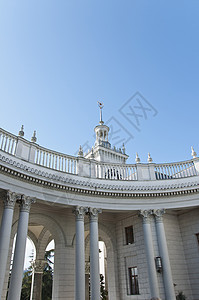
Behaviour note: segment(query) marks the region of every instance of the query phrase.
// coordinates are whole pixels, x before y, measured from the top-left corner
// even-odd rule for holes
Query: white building
[[[192,159],[188,161],[163,164],[154,164],[149,154],[148,164],[141,164],[137,154],[136,164],[126,164],[127,156],[124,148],[119,150],[112,148],[108,140],[109,128],[103,122],[101,117],[99,125],[95,127],[96,141],[91,151],[84,156],[81,147],[77,158],[38,146],[34,135],[31,142],[24,139],[23,127],[17,136],[0,129],[0,212],[1,218],[0,241],[0,292],[1,300],[6,300],[8,280],[13,239],[17,232],[15,252],[8,296],[8,300],[19,300],[20,296],[27,234],[32,240],[36,249],[36,256],[34,272],[33,300],[40,300],[42,274],[44,263],[44,255],[46,247],[51,240],[55,240],[55,261],[52,300],[88,300],[88,281],[90,276],[91,300],[100,300],[99,281],[99,257],[98,240],[104,241],[106,249],[106,282],[109,300],[148,300],[154,297],[169,300],[174,300],[178,291],[183,291],[188,300],[199,300],[199,160],[192,148]]]

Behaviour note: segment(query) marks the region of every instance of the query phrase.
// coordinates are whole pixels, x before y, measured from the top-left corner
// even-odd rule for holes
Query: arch
[[[47,247],[49,243],[53,238],[51,235],[50,231],[45,228],[44,228],[40,234],[38,238],[37,257],[36,255],[37,260],[38,259],[42,259],[44,258],[45,250],[46,252],[46,247]]]
[[[30,238],[33,243],[35,247],[37,253],[38,240],[35,235],[34,233],[29,230],[28,229],[28,234],[27,234],[29,238]]]
[[[67,244],[67,242],[66,237],[62,228],[57,221],[53,218],[49,216],[42,214],[38,213],[34,213],[29,215],[29,223],[34,223],[42,225],[48,230],[49,230],[52,235],[54,240],[55,240],[55,244],[60,242],[64,243],[65,247]]]
[[[67,242],[66,237],[62,228],[56,220],[46,215],[38,213],[35,213],[31,214],[30,212],[29,219],[29,224],[32,223],[32,224],[37,223],[35,224],[43,225],[46,229],[50,231],[53,236],[54,241],[55,239],[55,244],[61,242],[63,242],[65,246],[67,246]],[[14,237],[14,236],[17,231],[18,219],[13,223],[12,228],[12,237]]]

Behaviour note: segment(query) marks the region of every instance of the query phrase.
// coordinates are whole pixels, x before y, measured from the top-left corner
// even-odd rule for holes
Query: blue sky
[[[146,162],[148,151],[155,162],[177,161],[191,158],[191,144],[199,154],[198,124],[199,94],[199,17],[199,0],[182,1],[138,0],[112,1],[78,0],[38,1],[7,0],[0,2],[0,79],[1,127],[17,135],[22,123],[25,127],[25,137],[30,140],[33,130],[37,131],[38,143],[45,147],[73,155],[81,144],[94,144],[93,129],[99,120],[97,101],[104,101],[103,120],[109,120],[113,131],[118,129],[119,138],[126,134],[126,152],[130,155],[129,162],[134,162],[135,152],[139,153],[142,162]],[[136,118],[128,114],[132,110],[141,116]],[[147,110],[143,112],[139,107],[140,102]],[[138,92],[143,98],[132,97]]]

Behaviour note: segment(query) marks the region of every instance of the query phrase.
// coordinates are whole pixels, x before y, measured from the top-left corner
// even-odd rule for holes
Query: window
[[[126,245],[133,244],[134,242],[134,241],[133,226],[128,226],[130,227],[125,227],[126,244]]]
[[[138,279],[137,267],[130,267],[129,269],[128,267],[129,273],[129,279],[130,291],[130,295],[137,295],[139,294],[139,290]]]
[[[196,236],[198,244],[199,246],[199,233],[197,233]]]

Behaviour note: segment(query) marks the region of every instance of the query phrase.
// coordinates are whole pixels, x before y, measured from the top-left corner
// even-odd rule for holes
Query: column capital
[[[31,206],[31,204],[36,202],[36,199],[25,195],[21,195],[21,199],[19,200],[18,201],[20,205],[20,211],[27,212],[29,213]]]
[[[140,210],[139,212],[139,216],[142,217],[143,223],[150,223],[150,217],[152,214],[152,210],[150,209],[148,210]]]
[[[4,193],[3,198],[4,208],[7,208],[14,209],[14,208],[16,201],[18,198],[19,197],[15,192],[7,191],[8,192]]]
[[[98,214],[101,213],[102,213],[102,209],[97,208],[93,208],[89,207],[88,209],[88,213],[90,218],[91,223],[93,221],[97,222],[98,220]]]
[[[154,209],[153,212],[153,214],[155,217],[156,222],[163,222],[163,214],[165,214],[165,209]]]
[[[46,260],[41,259],[37,259],[35,260],[31,263],[34,271],[36,273],[43,273],[43,270],[47,262],[46,261]]]
[[[81,206],[76,206],[74,210],[73,208],[73,213],[75,214],[76,218],[76,220],[82,220],[83,222],[85,214],[88,212],[88,208],[86,207],[81,207],[83,206],[79,207]]]
[[[89,274],[90,272],[90,261],[86,261],[85,264],[85,274]]]

